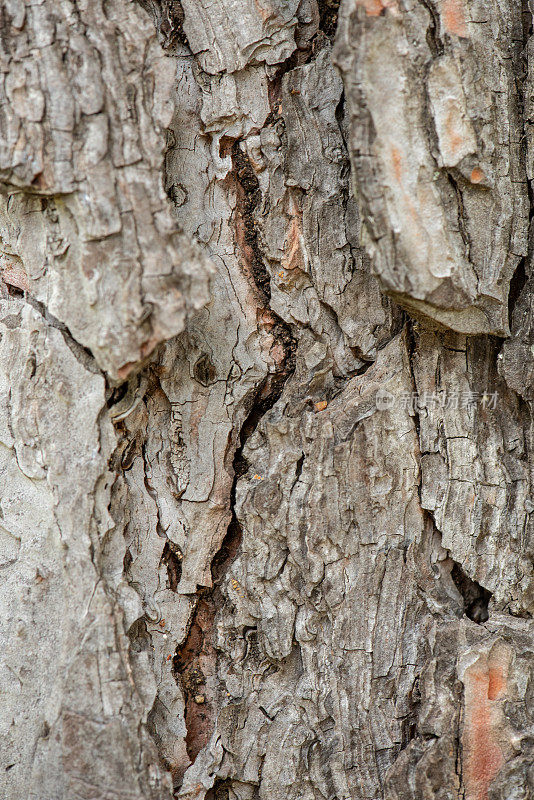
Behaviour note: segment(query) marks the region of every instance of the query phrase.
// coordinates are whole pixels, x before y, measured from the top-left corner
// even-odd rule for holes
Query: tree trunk
[[[534,551],[531,517],[534,510],[534,284],[528,222],[532,211],[532,8],[518,0],[345,0],[170,0],[0,0],[0,475],[0,796],[6,800],[504,800],[534,798]]]

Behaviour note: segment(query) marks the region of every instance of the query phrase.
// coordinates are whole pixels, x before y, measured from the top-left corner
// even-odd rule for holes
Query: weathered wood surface
[[[377,273],[386,291],[409,310],[425,315],[461,333],[508,333],[507,297],[510,278],[527,249],[528,206],[521,107],[523,91],[526,9],[519,3],[450,0],[410,2],[399,0],[349,0],[344,4],[335,57],[345,77],[350,125],[350,149],[354,177],[365,215],[364,234]]]
[[[8,800],[258,800],[508,800],[533,794],[533,573],[532,260],[529,242],[532,95],[531,12],[526,3],[413,0],[273,0],[5,1],[0,8],[0,266],[2,274],[0,305],[0,795]]]

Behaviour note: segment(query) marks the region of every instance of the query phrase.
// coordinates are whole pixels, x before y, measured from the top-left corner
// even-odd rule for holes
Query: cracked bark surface
[[[4,1],[0,8],[0,574],[0,795],[8,800],[453,800],[509,800],[533,795],[534,576],[531,514],[534,509],[532,261],[532,10],[528,2],[443,0],[219,0]]]

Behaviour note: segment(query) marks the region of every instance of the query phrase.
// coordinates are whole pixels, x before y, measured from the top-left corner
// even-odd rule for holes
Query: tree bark
[[[0,796],[10,800],[506,800],[534,797],[534,549],[531,517],[534,510],[534,289],[532,263],[532,10],[524,0],[303,0],[1,0],[0,5],[0,654]]]

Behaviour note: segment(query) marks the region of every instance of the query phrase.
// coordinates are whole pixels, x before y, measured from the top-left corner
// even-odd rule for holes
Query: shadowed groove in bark
[[[213,645],[213,630],[215,611],[212,594],[209,590],[205,590],[198,598],[186,638],[181,646],[177,648],[173,663],[173,670],[184,697],[186,734],[185,741],[188,758],[193,764],[201,749],[207,744],[213,729],[215,713],[212,696],[207,696],[207,682],[211,676],[206,674],[206,663],[215,668],[216,654]],[[180,786],[183,778],[183,772],[173,771],[174,786]]]
[[[523,70],[522,79],[517,81],[523,110],[525,135],[522,140],[523,145],[521,150],[525,163],[527,163],[526,140],[528,126],[525,120],[526,116],[526,99],[528,72],[528,42],[533,33],[532,15],[529,10],[528,0],[523,0],[523,54],[521,59]],[[521,259],[510,281],[508,300],[508,313],[510,330],[512,327],[512,319],[515,306],[528,280],[528,265],[532,257],[532,244],[531,237],[529,234],[528,255]],[[534,193],[531,180],[527,180],[527,187],[529,202],[529,223],[531,227],[534,217]]]
[[[243,456],[243,449],[248,439],[255,431],[262,418],[275,404],[281,396],[285,383],[294,370],[295,362],[295,342],[291,336],[288,326],[280,322],[279,339],[284,345],[286,356],[281,371],[268,375],[255,392],[253,403],[240,431],[238,444],[232,462],[234,475],[230,497],[232,517],[221,546],[211,561],[212,589],[199,588],[197,603],[192,616],[187,635],[182,644],[177,648],[173,663],[175,677],[183,692],[185,707],[185,721],[187,732],[185,742],[188,756],[193,764],[201,749],[206,746],[213,731],[215,720],[215,704],[206,693],[208,677],[205,673],[205,665],[209,663],[210,675],[215,677],[217,654],[214,645],[214,630],[215,616],[220,603],[218,596],[218,587],[238,553],[242,538],[242,530],[235,511],[237,481],[249,468]],[[175,785],[179,786],[183,779],[183,774],[173,774]],[[214,793],[213,798],[221,796]]]
[[[402,722],[402,739],[399,752],[405,749],[411,741],[417,737],[417,727],[421,697],[419,686],[419,676],[417,675],[414,680],[412,687],[408,694],[407,700],[409,712]]]
[[[468,577],[457,562],[455,562],[451,572],[451,576],[464,601],[464,612],[467,617],[478,624],[486,622],[489,618],[488,604],[492,596],[490,592],[479,584]]]
[[[511,279],[508,297],[508,308],[509,324],[511,329],[514,308],[523,290],[528,279],[528,276],[526,272],[526,258],[523,258],[519,263]],[[532,205],[531,207],[531,218],[532,216]]]
[[[208,663],[211,675],[215,677],[217,656],[213,643],[218,586],[238,553],[243,532],[235,512],[236,486],[239,479],[247,470],[248,466],[242,455],[244,446],[257,427],[261,419],[277,402],[289,377],[294,372],[296,343],[289,326],[269,308],[273,323],[271,333],[276,343],[282,346],[284,355],[275,372],[269,373],[256,389],[246,418],[240,430],[232,464],[234,477],[230,495],[231,520],[222,543],[211,564],[212,589],[200,588],[197,602],[185,640],[177,650],[173,663],[175,676],[184,693],[187,752],[192,764],[208,741],[214,726],[215,709],[206,693],[207,676],[204,671]],[[269,275],[265,265],[255,221],[255,215],[261,203],[261,192],[258,179],[248,158],[241,148],[239,139],[231,143],[232,171],[237,191],[236,226],[241,226],[241,250],[245,265],[253,281],[261,307],[268,308],[271,294]],[[184,775],[174,775],[175,784],[181,783]],[[202,374],[206,373],[206,365],[202,364]]]
[[[333,41],[337,29],[338,15],[341,0],[319,0],[318,4],[319,8],[320,21],[319,25],[321,31]]]
[[[185,14],[180,0],[137,0],[142,8],[149,13],[155,25],[161,45],[165,50],[173,52],[180,45],[186,46],[189,50],[189,44],[185,33],[183,29]]]
[[[444,50],[443,42],[438,32],[439,30],[439,16],[431,0],[422,0],[424,6],[427,10],[430,16],[430,23],[428,27],[426,39],[430,50],[434,58],[443,54]]]
[[[161,562],[166,564],[170,591],[176,592],[182,573],[182,567],[183,555],[179,547],[175,543],[170,540],[166,541],[161,558]]]
[[[227,779],[223,780],[218,778],[215,781],[214,786],[207,793],[204,800],[228,800],[229,796],[229,789],[231,785],[231,781]]]
[[[265,266],[255,222],[254,215],[261,201],[261,192],[258,179],[248,158],[241,149],[239,139],[232,145],[231,154],[233,167],[238,189],[238,213],[244,228],[244,250],[243,254],[250,267],[255,284],[264,302],[268,303],[271,296],[270,279]]]

